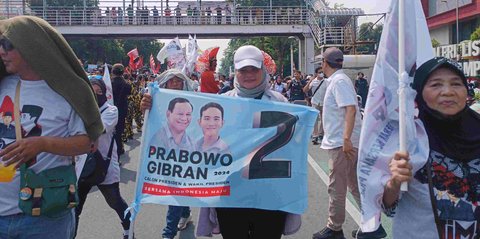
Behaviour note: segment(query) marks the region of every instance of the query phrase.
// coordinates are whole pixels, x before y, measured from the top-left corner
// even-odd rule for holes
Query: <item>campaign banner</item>
[[[140,204],[147,203],[201,207],[235,207],[279,210],[299,214],[303,213],[307,206],[307,154],[309,141],[318,112],[312,108],[291,104],[210,94],[162,89],[156,83],[149,86],[153,101],[144,132],[140,165],[136,189],[136,197],[132,207],[138,212]]]

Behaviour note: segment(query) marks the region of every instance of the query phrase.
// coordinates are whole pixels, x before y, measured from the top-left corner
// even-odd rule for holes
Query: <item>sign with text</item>
[[[134,207],[144,203],[201,207],[239,207],[278,210],[300,214],[307,208],[307,153],[309,140],[318,112],[312,108],[290,104],[209,94],[161,89],[154,83],[150,88],[153,102],[144,134],[144,142],[141,149],[143,156],[138,177]]]

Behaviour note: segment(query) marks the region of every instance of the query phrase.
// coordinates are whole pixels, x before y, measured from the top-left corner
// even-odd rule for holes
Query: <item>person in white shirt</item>
[[[315,123],[314,130],[312,134],[312,142],[314,145],[318,145],[320,140],[323,138],[324,131],[323,130],[323,126],[321,118],[322,118],[322,114],[323,102],[327,86],[324,78],[324,74],[321,67],[315,68],[316,77],[311,79],[303,89],[305,93],[310,92],[312,96],[311,99],[311,104],[313,108],[319,110],[319,116]]]
[[[323,54],[323,58],[322,67],[325,74],[329,79],[329,84],[326,90],[323,107],[323,112],[324,136],[322,142],[321,148],[327,150],[329,155],[330,175],[329,174],[330,181],[328,186],[329,200],[329,212],[328,221],[326,227],[313,235],[313,239],[344,238],[342,226],[345,220],[345,202],[348,187],[358,205],[360,205],[360,197],[358,188],[356,171],[357,165],[358,150],[361,122],[355,90],[352,81],[342,70],[343,62],[343,53],[337,48],[332,47],[327,49]]]
[[[116,149],[116,144],[113,142],[115,129],[118,121],[118,110],[116,106],[110,105],[107,101],[106,93],[107,91],[105,84],[102,80],[93,80],[91,82],[93,89],[96,94],[102,121],[106,132],[100,136],[98,140],[98,149],[105,160],[110,152],[110,164],[108,168],[105,180],[98,185],[94,185],[83,182],[79,182],[79,205],[75,208],[76,222],[76,233],[78,229],[79,218],[86,200],[89,192],[93,186],[97,186],[104,197],[108,205],[114,210],[115,210],[121,221],[124,230],[123,235],[124,239],[128,238],[128,236],[130,225],[130,212],[124,217],[124,213],[128,206],[120,193],[119,185],[120,179],[120,168],[118,160],[118,155]]]

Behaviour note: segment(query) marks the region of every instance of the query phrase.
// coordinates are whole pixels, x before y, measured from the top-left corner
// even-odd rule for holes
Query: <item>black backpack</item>
[[[111,159],[113,148],[114,139],[113,136],[110,144],[108,154],[106,159],[101,154],[98,149],[94,152],[88,154],[78,182],[81,183],[86,183],[94,185],[97,185],[101,183],[105,180],[107,174]]]

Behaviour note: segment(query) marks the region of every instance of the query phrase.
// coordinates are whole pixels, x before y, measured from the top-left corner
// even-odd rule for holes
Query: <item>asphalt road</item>
[[[312,238],[313,233],[322,229],[326,224],[328,213],[328,195],[326,186],[320,175],[324,172],[327,170],[327,154],[317,146],[313,146],[310,142],[309,147],[309,161],[308,184],[309,189],[308,208],[302,218],[302,226],[299,232],[293,235],[283,237],[289,239],[307,239]],[[107,204],[98,189],[94,187],[89,194],[80,219],[77,239],[99,239],[122,238],[122,234],[123,230],[117,215]],[[140,214],[138,216],[135,229],[135,234],[137,239],[156,239],[161,238],[161,232],[165,224],[165,220],[167,207],[162,205],[154,205],[148,204],[142,206]],[[122,195],[129,205],[133,201],[134,194],[136,171],[139,158],[139,152],[140,140],[138,132],[134,139],[129,141],[126,146],[126,154],[122,156],[120,160],[122,163],[120,189]],[[194,221],[183,231],[178,234],[176,238],[183,239],[191,239],[195,238],[195,230],[196,220],[199,211],[197,207],[192,209]],[[354,217],[347,213],[346,221],[343,228],[346,238],[351,238],[350,234],[352,230],[356,229],[358,226],[354,219],[356,217],[358,222],[358,214],[355,214],[355,207],[349,206],[353,212]],[[323,179],[325,180],[326,173],[323,173]],[[215,236],[215,239],[223,237]]]

